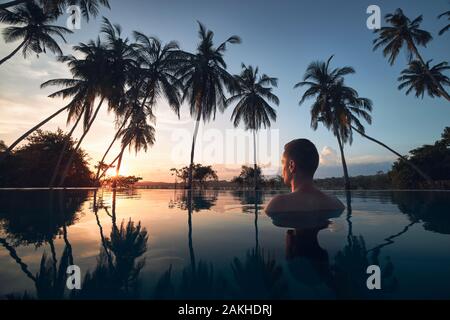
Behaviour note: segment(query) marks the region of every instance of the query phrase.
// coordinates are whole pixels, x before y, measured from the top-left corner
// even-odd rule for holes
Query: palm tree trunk
[[[343,168],[345,185],[345,190],[350,190],[350,183],[349,179],[347,166],[344,153],[343,147],[341,139],[339,132],[338,131],[336,135],[338,142],[341,155],[341,159]]]
[[[254,189],[256,192],[257,188],[257,167],[256,150],[256,130],[253,130],[254,148]]]
[[[77,144],[74,150],[73,150],[64,170],[60,180],[59,182],[59,186],[62,186],[70,169],[75,156],[81,144],[91,127],[95,119],[104,100],[104,98],[102,97],[96,110],[83,134]]]
[[[128,119],[128,116],[124,121],[121,126],[117,131],[113,139],[103,156],[100,162],[96,175],[96,181],[97,179],[98,181],[101,168],[100,163],[101,165],[104,161],[107,155],[117,139],[121,131],[125,125]]]
[[[27,40],[26,38],[25,40],[23,40],[21,44],[8,55],[4,58],[0,60],[0,65],[7,61],[8,60],[16,54],[25,44]]]
[[[104,161],[107,155],[117,139],[121,131],[127,122],[132,113],[133,110],[132,109],[128,111],[122,124],[118,130],[117,131],[111,143],[107,149],[100,162],[96,175],[96,181],[97,179],[98,181],[101,168],[100,166]],[[141,105],[142,108],[144,106],[147,99],[148,99],[149,94],[148,92]],[[138,86],[139,88],[141,85],[141,83],[139,83]],[[137,101],[137,96],[135,101],[136,103]]]
[[[117,186],[117,178],[118,180],[121,165],[124,151],[126,146],[123,146],[121,150],[118,157],[118,163],[116,167],[116,179],[113,183],[113,188],[116,188]]]
[[[0,10],[9,8],[9,7],[18,5],[26,2],[31,0],[15,0],[0,4]]]
[[[106,173],[114,164],[119,158],[120,156],[120,152],[116,157],[108,166],[108,168],[104,169],[102,173],[100,175],[98,179],[100,180]]]
[[[62,160],[67,149],[70,141],[70,139],[78,124],[82,117],[83,113],[83,111],[79,116],[71,130],[68,134],[69,135],[65,138],[65,142],[63,147],[60,152],[60,154],[51,179],[49,185],[50,188],[52,188],[56,179],[57,174],[61,165]]]
[[[0,154],[0,161],[2,161],[17,145],[32,133],[48,122],[62,112],[68,108],[68,106],[65,106],[47,118],[42,121],[32,128],[26,132],[10,145],[6,151]]]
[[[435,78],[431,73],[422,57],[419,52],[413,41],[410,41],[410,47],[411,47],[414,54],[421,63],[427,74],[431,79],[439,92],[440,92],[443,97],[450,101],[450,96],[442,86]]]
[[[397,156],[402,160],[420,175],[427,183],[432,184],[432,179],[419,168],[406,158],[400,154],[383,143],[369,136],[352,126],[351,127],[352,129],[357,132],[362,136],[380,145],[393,153]]]
[[[191,151],[190,163],[188,179],[188,189],[192,190],[193,184],[193,169],[194,163],[195,145],[197,136],[200,122],[201,118],[201,113],[202,112],[198,111],[198,115],[197,117],[194,131],[193,136]]]

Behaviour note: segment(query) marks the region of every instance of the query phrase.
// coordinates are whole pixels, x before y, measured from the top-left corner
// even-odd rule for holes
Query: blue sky
[[[130,1],[110,0],[112,10],[102,10],[101,14],[122,26],[124,35],[136,30],[158,36],[162,41],[177,40],[184,50],[194,51],[197,43],[197,19],[214,31],[217,43],[236,33],[242,38],[242,44],[229,46],[225,57],[230,72],[238,74],[241,62],[259,66],[262,72],[280,79],[275,92],[280,99],[277,122],[271,128],[279,131],[278,151],[274,150],[278,158],[284,144],[294,138],[305,137],[314,141],[323,156],[319,176],[338,176],[342,175],[335,138],[323,128],[314,131],[310,128],[309,101],[300,107],[298,103],[302,90],[293,90],[293,85],[301,79],[308,64],[315,60],[326,60],[331,54],[335,55],[332,63],[334,67],[349,65],[355,68],[356,74],[346,77],[347,84],[353,86],[361,96],[374,100],[373,124],[367,127],[367,133],[381,140],[402,153],[425,143],[431,143],[438,139],[444,127],[449,125],[450,104],[442,99],[418,99],[398,91],[396,79],[406,63],[406,55],[402,53],[394,66],[390,66],[380,51],[372,52],[373,32],[366,27],[366,8],[372,4],[379,5],[383,16],[399,7],[411,18],[424,14],[422,28],[432,33],[434,39],[427,48],[420,48],[422,55],[436,63],[449,59],[450,33],[438,37],[437,32],[448,22],[436,16],[450,8],[450,0],[418,1],[373,1],[357,0],[335,1],[258,1],[254,0],[202,1],[152,1],[136,0]],[[18,55],[0,68],[0,138],[9,143],[22,132],[65,102],[44,97],[53,90],[40,90],[39,84],[53,77],[59,77],[67,73],[64,66],[56,62],[53,56],[30,57],[26,60]],[[173,130],[182,127],[192,132],[193,123],[189,117],[187,106],[183,106],[181,122],[169,111],[165,102],[161,101],[157,107],[157,144],[145,154],[126,154],[124,173],[141,175],[146,180],[169,180],[168,169],[181,163],[187,164],[189,159],[177,159],[180,163],[173,163]],[[395,158],[387,151],[355,135],[354,143],[345,149],[350,165],[350,174],[373,173],[380,169],[386,170]],[[96,162],[113,136],[112,115],[102,112],[84,147]],[[64,46],[64,53],[70,53],[70,45],[97,37],[101,17],[88,22],[82,21],[82,29],[67,37],[68,45]],[[230,122],[231,108],[202,128],[203,132],[214,129],[224,132],[233,128]],[[65,127],[65,117],[60,117],[44,128]],[[2,44],[0,50],[3,57],[18,44]],[[228,178],[237,171],[231,166],[225,166],[223,177]],[[214,163],[220,171],[224,164]],[[60,23],[64,24],[67,17],[61,17]]]

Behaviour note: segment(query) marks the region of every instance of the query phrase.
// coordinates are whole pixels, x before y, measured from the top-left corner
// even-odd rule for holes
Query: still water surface
[[[394,299],[417,298],[450,298],[450,192],[355,191],[349,199],[344,192],[332,192],[348,205],[343,213],[315,226],[303,224],[276,226],[264,213],[264,207],[276,192],[267,192],[207,191],[190,194],[184,191],[164,190],[136,190],[125,192],[82,190],[52,191],[4,191],[0,192],[0,299],[199,299],[340,299],[357,298]],[[67,265],[79,265],[82,273],[82,290],[70,291],[65,288],[65,272]],[[369,291],[366,285],[368,265],[379,265],[382,273],[381,290]]]

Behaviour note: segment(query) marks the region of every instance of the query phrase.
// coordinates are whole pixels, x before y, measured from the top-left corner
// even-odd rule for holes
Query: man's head
[[[314,144],[310,141],[306,139],[295,139],[285,145],[282,160],[282,171],[283,179],[286,184],[291,185],[291,182],[295,179],[303,180],[306,179],[312,179],[316,170],[317,170],[319,163],[319,154]]]

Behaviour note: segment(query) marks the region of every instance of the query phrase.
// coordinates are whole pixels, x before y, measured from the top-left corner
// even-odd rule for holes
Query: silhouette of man
[[[266,208],[266,213],[271,217],[275,213],[288,213],[293,214],[303,212],[341,211],[346,207],[336,197],[327,195],[314,186],[313,177],[319,165],[319,154],[314,144],[310,141],[306,139],[296,139],[286,144],[282,158],[282,174],[284,182],[290,187],[292,192],[289,194],[277,195],[270,201]]]

